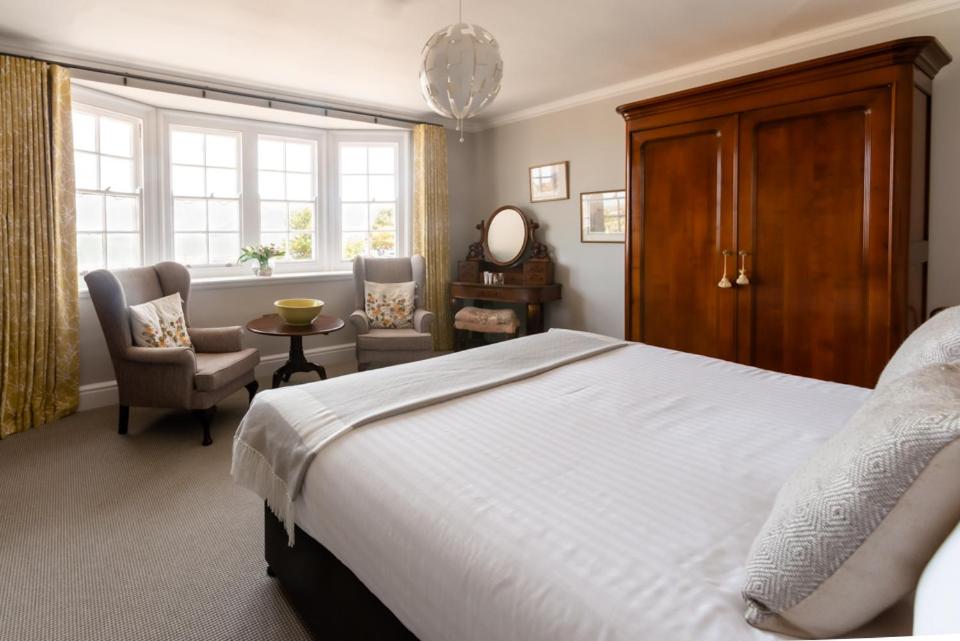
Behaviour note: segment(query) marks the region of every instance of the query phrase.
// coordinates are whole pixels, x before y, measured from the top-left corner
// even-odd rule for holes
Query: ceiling
[[[277,89],[418,116],[428,113],[418,89],[417,73],[422,45],[433,32],[457,19],[457,0],[166,0],[162,2],[132,2],[128,0],[4,0],[0,39],[57,53],[271,89]],[[498,39],[504,61],[502,92],[482,116],[494,118],[842,20],[907,3],[897,0],[467,0],[463,7],[464,21],[483,25]]]

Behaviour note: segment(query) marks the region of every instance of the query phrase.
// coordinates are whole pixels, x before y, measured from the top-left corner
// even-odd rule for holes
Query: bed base
[[[338,639],[364,641],[417,641],[417,639],[396,617],[351,571],[320,543],[297,526],[295,533],[295,546],[287,546],[288,537],[283,525],[265,504],[265,557],[268,575],[278,580],[288,600],[314,638],[318,640]]]

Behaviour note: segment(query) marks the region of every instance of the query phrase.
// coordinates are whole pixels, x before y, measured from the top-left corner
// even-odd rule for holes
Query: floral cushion
[[[188,334],[180,294],[173,294],[168,296],[135,306],[129,307],[132,334],[135,345],[145,347],[193,347],[192,343]]]
[[[364,281],[365,289],[365,313],[369,319],[371,328],[388,329],[399,329],[412,327],[416,283],[412,281],[400,283],[379,283]]]

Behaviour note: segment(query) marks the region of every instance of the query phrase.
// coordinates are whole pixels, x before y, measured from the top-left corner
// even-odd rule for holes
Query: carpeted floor
[[[199,424],[187,413],[133,408],[128,437],[116,435],[116,407],[79,413],[47,426],[2,440],[0,448],[0,641],[66,640],[297,640],[310,638],[274,581],[266,576],[262,550],[263,506],[258,497],[234,484],[229,475],[232,435],[246,408],[246,392],[242,390],[219,405],[213,426],[214,444],[202,448]]]

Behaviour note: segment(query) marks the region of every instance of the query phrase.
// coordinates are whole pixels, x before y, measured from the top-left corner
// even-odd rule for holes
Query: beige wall
[[[480,132],[467,142],[477,147],[477,206],[468,211],[471,220],[458,222],[453,251],[465,252],[469,236],[463,234],[481,217],[502,204],[515,204],[532,214],[544,230],[543,239],[553,248],[559,281],[564,285],[563,301],[551,307],[546,317],[549,325],[584,329],[622,337],[623,333],[623,245],[582,244],[579,240],[579,192],[625,187],[624,124],[614,109],[620,104],[778,66],[905,36],[935,35],[951,53],[960,57],[960,9],[752,63],[609,99]],[[954,175],[960,165],[960,60],[943,69],[934,82],[930,209],[930,280],[929,299],[931,307],[960,303],[960,219],[957,210],[960,199],[960,181]],[[536,204],[528,202],[527,167],[561,160],[570,160],[570,200]]]

